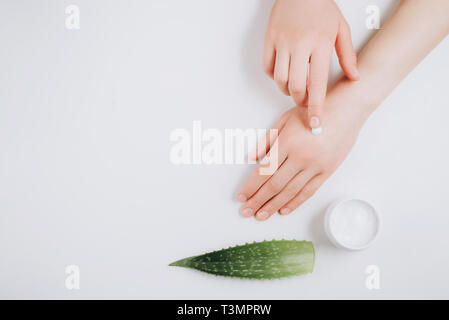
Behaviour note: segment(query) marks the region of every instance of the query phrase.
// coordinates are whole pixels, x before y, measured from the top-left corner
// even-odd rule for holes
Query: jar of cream
[[[358,199],[351,199],[349,198],[337,201],[330,205],[326,212],[324,221],[326,234],[331,242],[338,247],[350,250],[360,250],[368,247],[375,239],[379,233],[380,225],[380,216],[375,208],[371,204],[366,201]]]

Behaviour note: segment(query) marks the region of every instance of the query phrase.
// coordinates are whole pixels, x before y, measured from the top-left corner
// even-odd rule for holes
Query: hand
[[[266,220],[274,213],[279,210],[283,215],[291,212],[312,196],[317,190],[337,168],[346,157],[355,142],[363,122],[348,116],[347,104],[342,101],[341,105],[326,106],[326,116],[330,119],[325,131],[319,136],[314,136],[307,127],[307,112],[305,108],[295,107],[286,112],[274,127],[279,133],[278,138],[272,143],[267,143],[266,150],[258,150],[257,159],[261,158],[265,152],[269,149],[267,156],[272,162],[277,155],[277,170],[271,175],[263,174],[261,170],[266,165],[260,164],[239,192],[238,197],[239,201],[245,202],[241,210],[242,215],[246,217],[255,216],[260,220]],[[277,149],[277,153],[272,151]]]
[[[322,108],[326,93],[330,60],[334,45],[343,71],[350,80],[358,80],[357,60],[351,39],[350,28],[333,0],[277,0],[273,7],[266,31],[263,64],[264,70],[278,85],[282,92],[287,95],[291,95],[296,105],[308,105],[308,123],[311,128],[321,128]]]

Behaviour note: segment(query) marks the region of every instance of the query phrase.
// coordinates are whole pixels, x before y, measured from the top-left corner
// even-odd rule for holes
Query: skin
[[[261,175],[258,167],[239,191],[238,199],[243,202],[242,215],[248,217],[255,216],[260,220],[265,220],[278,211],[282,214],[288,214],[297,208],[314,194],[318,189],[338,167],[348,154],[357,138],[358,133],[369,116],[409,72],[443,39],[449,34],[449,0],[431,0],[431,6],[428,0],[404,0],[389,20],[365,47],[359,55],[359,68],[362,80],[354,82],[342,78],[330,91],[324,104],[323,113],[327,120],[325,129],[320,136],[313,136],[307,128],[308,117],[305,108],[294,107],[281,117],[275,128],[279,130],[279,137],[273,142],[266,145],[267,150],[277,143],[279,168],[271,175]],[[266,150],[256,155],[259,160]]]
[[[323,107],[327,88],[329,65],[334,46],[342,68],[347,77],[352,80],[358,80],[357,60],[351,39],[350,28],[333,0],[277,0],[274,4],[267,27],[265,39],[263,65],[264,70],[277,84],[283,93],[292,97],[297,106],[308,105],[308,123],[312,129],[320,127],[323,114]]]

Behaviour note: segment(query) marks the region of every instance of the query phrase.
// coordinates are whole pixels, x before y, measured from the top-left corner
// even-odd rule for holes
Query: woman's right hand
[[[263,65],[266,73],[275,80],[282,92],[287,95],[291,95],[296,105],[308,105],[307,124],[312,128],[321,128],[322,110],[326,93],[330,60],[335,45],[342,69],[350,80],[355,80],[359,79],[356,54],[352,45],[350,29],[339,9],[333,0],[276,0],[266,29]]]

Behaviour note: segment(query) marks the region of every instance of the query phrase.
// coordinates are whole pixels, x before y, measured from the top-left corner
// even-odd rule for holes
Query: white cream
[[[317,135],[321,134],[322,130],[322,127],[317,127],[319,128],[313,128],[312,127],[311,132],[313,135]]]
[[[330,207],[328,213],[326,221],[326,230],[332,242],[339,246],[349,249],[356,250],[362,249],[368,246],[375,238],[379,230],[380,223],[378,214],[374,208],[368,203],[364,201],[356,199],[351,199],[339,202]]]

